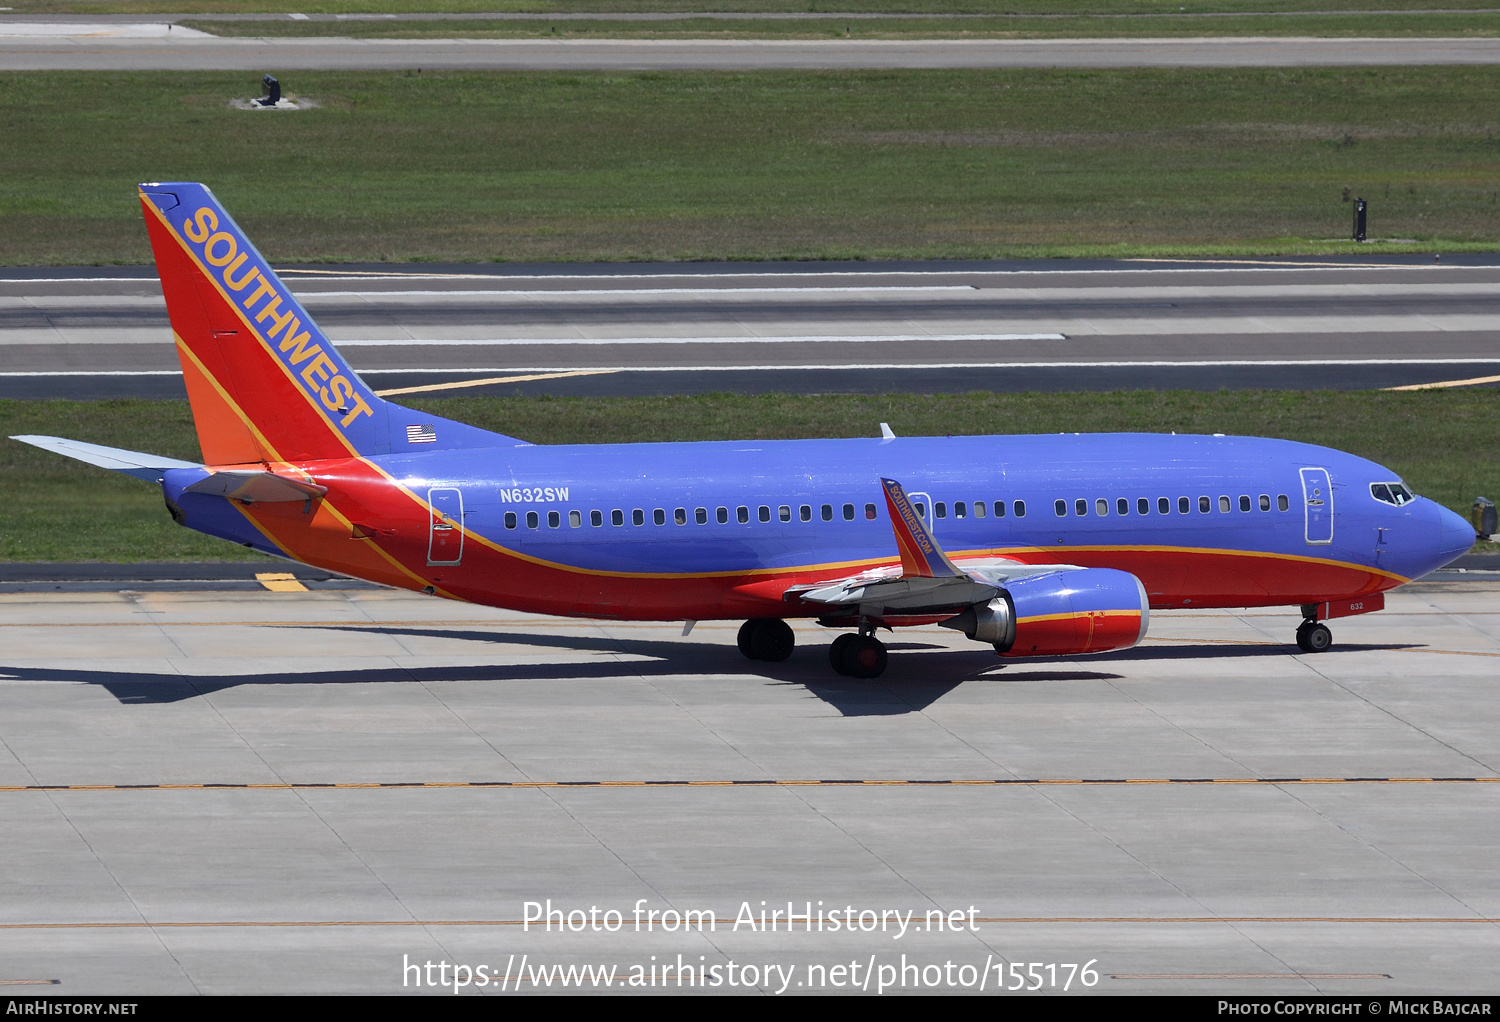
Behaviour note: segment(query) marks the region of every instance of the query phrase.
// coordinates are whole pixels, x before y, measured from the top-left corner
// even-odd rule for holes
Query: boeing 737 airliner
[[[783,660],[793,651],[788,617],[809,617],[845,631],[830,646],[831,666],[841,674],[874,678],[887,663],[876,629],[938,622],[1009,657],[1074,655],[1130,647],[1145,634],[1151,608],[1298,605],[1304,617],[1297,643],[1310,653],[1330,646],[1326,619],[1382,609],[1385,592],[1468,551],[1475,533],[1460,516],[1411,492],[1393,472],[1360,457],[1306,444],[1256,438],[1135,434],[905,438],[794,441],[540,446],[402,407],[379,397],[356,375],[206,187],[195,182],[140,185],[140,195],[204,459],[198,464],[49,437],[15,438],[159,484],[176,522],[251,548],[393,586],[476,603],[547,614],[655,620],[745,619],[738,645],[750,659]]]

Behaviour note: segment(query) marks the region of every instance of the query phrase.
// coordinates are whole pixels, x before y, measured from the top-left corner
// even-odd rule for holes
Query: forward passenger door
[[[1328,471],[1322,468],[1304,467],[1300,471],[1304,496],[1305,540],[1308,545],[1330,545],[1333,537],[1333,511],[1331,482]]]

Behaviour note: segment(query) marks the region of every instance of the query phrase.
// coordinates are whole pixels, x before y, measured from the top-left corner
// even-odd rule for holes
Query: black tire
[[[755,658],[752,651],[751,638],[759,622],[753,619],[743,623],[738,632],[737,644],[740,651],[745,657],[751,659]]]
[[[1313,653],[1326,651],[1332,644],[1332,635],[1327,626],[1317,622],[1306,621],[1298,629],[1296,635],[1297,644],[1304,652]]]
[[[752,659],[768,662],[780,662],[786,660],[791,654],[795,646],[795,636],[791,628],[782,619],[761,619],[753,622],[755,626],[749,636],[750,655]]]
[[[855,640],[859,637],[849,632],[836,637],[829,649],[829,655],[830,663],[835,672],[840,675],[848,675],[844,663],[844,657],[849,643]]]
[[[871,636],[855,636],[851,642],[845,646],[843,659],[844,671],[846,675],[859,678],[870,679],[880,676],[886,668],[889,656],[883,643]]]

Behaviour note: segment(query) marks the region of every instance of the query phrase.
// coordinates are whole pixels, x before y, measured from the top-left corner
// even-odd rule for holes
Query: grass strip
[[[252,74],[16,72],[0,76],[0,264],[149,263],[134,186],[142,180],[196,179],[208,183],[272,260],[596,260],[1206,255],[1349,252],[1350,195],[1370,200],[1369,230],[1378,250],[1491,250],[1500,238],[1500,67],[1318,69],[979,70],[737,73],[306,72],[282,75],[283,89],[321,104],[297,112],[232,110],[229,99],[260,94]]]
[[[1500,451],[1493,442],[1500,405],[1500,389],[1405,392],[1263,391],[838,396],[734,395],[658,398],[463,397],[412,401],[414,407],[545,444],[878,436],[878,422],[888,421],[899,435],[1144,431],[1269,436],[1321,444],[1369,457],[1401,475],[1415,490],[1466,515],[1475,495],[1500,496]],[[6,440],[0,440],[0,479],[8,498],[0,509],[0,561],[111,561],[247,559],[247,551],[171,524],[156,487]],[[186,402],[130,400],[90,402],[0,400],[0,433],[54,435],[192,460],[200,457]]]

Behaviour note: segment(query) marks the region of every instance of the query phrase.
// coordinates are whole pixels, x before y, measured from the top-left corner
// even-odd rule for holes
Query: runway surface
[[[242,70],[246,71],[456,69],[576,70],[664,70],[871,69],[921,68],[1310,67],[1410,65],[1471,65],[1500,63],[1500,38],[1381,38],[1219,37],[1143,39],[774,40],[490,39],[365,39],[326,37],[222,38],[163,24],[61,23],[53,24],[0,21],[0,70]]]
[[[750,990],[804,992],[842,966],[921,984],[952,962],[954,987],[1035,963],[1048,990],[1088,964],[1098,992],[1381,995],[1491,992],[1500,949],[1500,698],[1493,683],[1500,644],[1496,581],[1423,581],[1393,594],[1385,613],[1336,621],[1334,650],[1306,656],[1291,646],[1294,612],[1157,613],[1141,649],[1098,657],[1008,664],[943,628],[898,632],[888,673],[876,683],[837,678],[826,666],[827,631],[799,624],[799,649],[782,665],[751,664],[735,651],[733,623],[681,626],[535,618],[381,590],[0,593],[0,977],[19,994],[429,991],[423,962],[463,963],[531,990],[541,967],[635,965],[756,968]],[[522,929],[529,901],[560,910],[622,914],[618,932]],[[797,912],[867,912],[868,932],[785,930],[786,902]],[[634,929],[636,905],[645,913],[704,912],[704,929]],[[744,925],[762,904],[784,913],[774,933]],[[901,937],[889,912],[915,913]]]
[[[1360,389],[1500,378],[1500,262],[1490,255],[1455,258],[1256,260],[1192,262],[821,263],[284,268],[283,276],[359,372],[378,390],[390,393],[532,393],[618,395],[716,392],[936,392],[1250,387]],[[150,268],[101,270],[88,268],[8,270],[0,278],[0,397],[184,396],[159,284]]]

